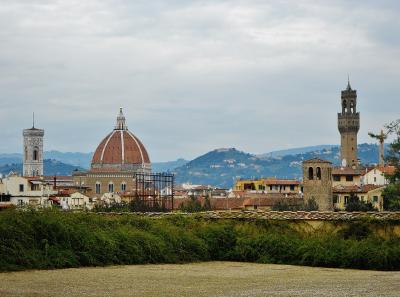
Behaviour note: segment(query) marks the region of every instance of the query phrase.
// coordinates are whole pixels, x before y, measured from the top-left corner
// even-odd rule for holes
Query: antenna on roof
[[[34,126],[35,122],[35,116],[33,111],[32,125],[33,123],[32,128],[36,127]]]

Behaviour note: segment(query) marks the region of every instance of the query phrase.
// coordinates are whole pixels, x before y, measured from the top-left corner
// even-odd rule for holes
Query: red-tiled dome
[[[92,169],[119,171],[135,170],[147,168],[148,170],[150,167],[150,160],[147,152],[144,146],[137,137],[128,130],[125,124],[125,117],[124,117],[121,108],[115,129],[104,138],[96,149],[92,159]]]

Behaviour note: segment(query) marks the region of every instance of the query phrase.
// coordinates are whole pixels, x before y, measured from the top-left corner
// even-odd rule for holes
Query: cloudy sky
[[[250,1],[201,1],[179,0],[172,1],[84,0],[0,0],[0,153],[21,151],[22,129],[31,126],[31,114],[35,112],[38,126],[45,129],[45,150],[90,152],[94,150],[99,142],[113,127],[119,107],[123,106],[129,129],[140,138],[147,148],[153,161],[173,160],[179,157],[192,158],[218,147],[234,147],[251,153],[264,153],[272,150],[310,145],[339,143],[336,119],[340,106],[340,91],[346,87],[348,73],[353,87],[358,91],[358,108],[362,114],[359,142],[371,142],[366,132],[380,129],[383,124],[400,117],[400,4],[396,1]]]

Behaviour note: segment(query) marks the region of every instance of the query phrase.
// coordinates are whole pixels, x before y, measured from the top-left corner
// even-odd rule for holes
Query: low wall
[[[136,212],[99,212],[96,214],[109,215],[119,215],[128,214],[138,216],[143,216],[155,218],[159,218],[179,215],[206,219],[229,219],[252,220],[260,219],[265,220],[288,220],[323,221],[343,221],[366,220],[389,221],[398,221],[400,224],[400,212],[333,212],[309,211],[311,212],[303,211],[272,211],[250,210],[245,210],[241,211],[210,211],[193,213],[175,212],[165,212],[167,213],[151,212],[144,213]]]

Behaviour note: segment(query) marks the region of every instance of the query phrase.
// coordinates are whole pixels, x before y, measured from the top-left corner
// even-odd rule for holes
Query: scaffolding
[[[174,175],[170,173],[135,173],[135,198],[138,206],[138,210],[147,211],[173,211],[174,195]]]

